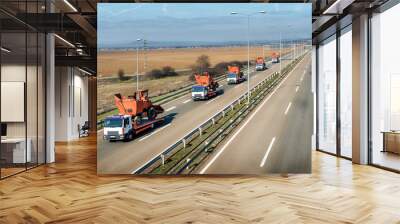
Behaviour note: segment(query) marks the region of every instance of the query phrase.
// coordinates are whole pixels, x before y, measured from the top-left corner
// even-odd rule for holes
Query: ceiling
[[[16,33],[26,29],[44,32],[53,32],[57,34],[56,43],[56,65],[65,66],[78,66],[96,75],[97,39],[96,31],[97,27],[97,20],[96,3],[103,3],[130,2],[167,2],[161,0],[64,0],[0,0],[0,19],[2,31],[5,32]],[[232,0],[229,2],[253,2],[282,3],[312,3],[312,24],[313,40],[325,32],[340,20],[349,15],[353,16],[380,6],[389,0],[246,0]],[[226,1],[204,0],[199,2],[224,2]],[[168,2],[186,2],[183,0],[173,0]]]
[[[97,15],[96,8],[97,0],[27,0],[0,0],[0,21],[3,34],[6,38],[13,39],[12,36],[16,36],[14,45],[18,45],[21,34],[17,33],[30,32],[51,32],[56,34],[55,43],[55,60],[56,66],[77,66],[86,71],[94,75],[96,74],[97,40],[96,30],[97,28]],[[14,54],[18,54],[18,50],[14,50]],[[13,46],[17,49],[19,47]]]

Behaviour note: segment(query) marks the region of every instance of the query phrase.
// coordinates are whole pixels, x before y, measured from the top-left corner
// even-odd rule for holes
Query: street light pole
[[[268,45],[263,45],[263,59],[265,60],[266,59],[265,54],[265,47],[266,49],[266,46],[269,51]]]
[[[280,72],[280,76],[282,73],[282,33],[280,30],[280,49],[279,58]]]
[[[136,89],[138,92],[139,88],[139,45],[137,45],[136,52]],[[138,42],[142,40],[143,39],[138,39],[135,41],[139,41]]]
[[[247,80],[248,93],[247,102],[249,105],[250,101],[250,40],[249,33],[250,19],[250,15],[248,15],[247,28],[247,57],[248,61],[247,66],[247,76],[248,82]]]
[[[138,92],[139,88],[139,48],[137,45],[136,54],[136,89]]]
[[[267,12],[263,11],[259,11],[259,12],[251,14],[243,14],[247,16],[247,60],[248,58],[247,67],[247,102],[249,105],[250,101],[250,36],[249,32],[250,28],[250,16],[260,13],[264,14]],[[239,14],[237,12],[231,12],[231,15]]]

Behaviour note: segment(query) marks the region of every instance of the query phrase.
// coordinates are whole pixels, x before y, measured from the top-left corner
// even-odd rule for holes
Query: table
[[[25,142],[25,138],[4,138],[6,139],[1,139],[1,159],[8,163],[18,164],[22,163],[31,162],[31,139],[28,138],[26,142]],[[27,141],[28,144],[26,144]],[[24,146],[27,145],[27,147]]]

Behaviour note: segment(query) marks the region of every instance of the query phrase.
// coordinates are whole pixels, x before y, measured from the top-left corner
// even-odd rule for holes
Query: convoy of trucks
[[[148,90],[143,90],[141,91],[136,91],[133,96],[124,97],[119,94],[114,95],[115,104],[118,110],[118,115],[107,116],[104,120],[103,136],[105,140],[113,141],[122,140],[129,140],[133,139],[135,135],[153,128],[164,121],[164,117],[158,118],[156,117],[165,111],[160,105],[154,105],[149,99],[148,94]],[[217,95],[219,91],[218,89],[219,85],[208,72],[204,72],[201,74],[195,74],[196,85],[192,86],[191,92],[193,100],[207,100]],[[246,80],[239,66],[228,66],[227,83],[230,84],[237,84]],[[261,71],[267,69],[264,57],[258,57],[256,61],[255,71]],[[275,52],[271,52],[272,63],[278,63],[280,60],[280,56]]]
[[[244,73],[240,71],[240,67],[238,66],[228,66],[227,83],[230,84],[237,84],[242,82],[246,80],[246,79],[243,74]]]
[[[104,121],[103,137],[106,140],[114,141],[119,140],[129,140],[133,139],[135,135],[142,132],[155,127],[155,125],[162,123],[164,120],[164,118],[157,118],[158,115],[164,112],[164,109],[159,105],[155,105],[149,100],[148,95],[148,90],[136,91],[133,96],[124,97],[119,94],[115,94],[114,98],[115,104],[118,109],[119,114],[106,117]]]
[[[271,52],[271,55],[272,63],[279,63],[280,61],[280,57],[279,53],[275,52]]]
[[[256,71],[262,71],[266,69],[266,65],[265,61],[263,57],[258,57],[257,56],[256,63],[255,67]]]
[[[201,74],[195,74],[196,85],[193,86],[191,92],[193,101],[200,100],[208,100],[208,99],[217,95],[217,89],[219,85],[208,72],[204,72]]]

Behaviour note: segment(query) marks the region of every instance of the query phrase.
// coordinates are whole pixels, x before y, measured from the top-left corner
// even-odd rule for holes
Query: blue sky
[[[150,43],[163,41],[170,42],[215,42],[219,43],[227,41],[246,41],[247,19],[246,14],[251,14],[262,10],[266,11],[266,14],[255,14],[250,17],[250,40],[255,41],[278,40],[281,31],[284,39],[311,39],[311,4],[277,3],[206,3],[180,3],[176,4],[170,3],[98,3],[98,42],[99,46],[118,44],[133,45],[137,38],[146,38]],[[229,15],[232,11],[240,13],[237,15]]]

